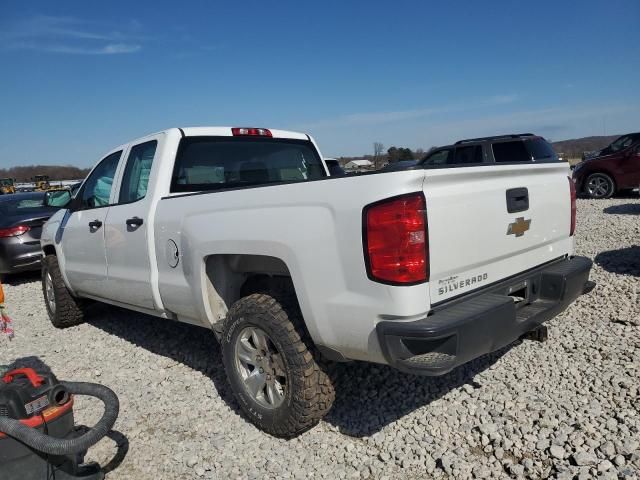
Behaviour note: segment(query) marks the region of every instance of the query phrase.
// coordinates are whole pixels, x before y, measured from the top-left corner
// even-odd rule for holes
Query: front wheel
[[[610,198],[615,192],[615,185],[613,180],[609,175],[602,173],[594,173],[588,176],[584,184],[584,192],[591,198]]]
[[[50,320],[54,327],[59,328],[65,328],[77,325],[84,322],[85,301],[72,296],[64,283],[56,255],[47,255],[42,262],[42,288],[46,307]]]
[[[304,341],[305,336],[300,323],[301,317],[296,301],[279,300],[268,294],[252,294],[238,300],[230,309],[225,322],[221,341],[225,368],[232,389],[243,411],[256,426],[268,433],[279,437],[290,438],[312,428],[331,408],[335,395],[333,385],[330,378],[311,352],[310,340]]]

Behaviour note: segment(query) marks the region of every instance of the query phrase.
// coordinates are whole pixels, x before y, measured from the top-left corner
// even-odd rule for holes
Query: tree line
[[[36,175],[45,175],[49,176],[51,180],[81,180],[86,177],[90,170],[89,168],[80,168],[72,166],[42,165],[33,165],[29,166],[19,166],[8,168],[4,168],[0,169],[0,178],[14,178],[18,182],[31,182]]]

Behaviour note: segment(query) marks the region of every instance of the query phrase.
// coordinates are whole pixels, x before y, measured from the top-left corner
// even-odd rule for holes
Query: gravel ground
[[[95,309],[88,324],[63,331],[55,330],[47,320],[37,275],[14,278],[6,288],[8,306],[15,319],[16,339],[0,343],[0,364],[20,358],[46,362],[61,379],[97,381],[113,388],[121,399],[121,413],[112,439],[105,439],[89,451],[89,458],[110,466],[109,479],[238,478],[492,478],[639,478],[640,464],[640,202],[637,196],[603,201],[579,200],[578,253],[595,259],[592,277],[599,285],[549,324],[549,342],[520,342],[435,379],[406,376],[386,367],[356,363],[341,367],[335,408],[317,428],[291,441],[277,440],[257,430],[241,416],[225,379],[219,348],[210,332],[106,307]],[[101,411],[99,404],[81,398],[77,404],[77,421],[90,425]]]

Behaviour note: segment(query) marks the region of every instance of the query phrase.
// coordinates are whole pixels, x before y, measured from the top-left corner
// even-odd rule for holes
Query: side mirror
[[[63,208],[67,208],[71,202],[72,197],[70,190],[58,190],[46,192],[45,197],[45,205],[50,207]]]

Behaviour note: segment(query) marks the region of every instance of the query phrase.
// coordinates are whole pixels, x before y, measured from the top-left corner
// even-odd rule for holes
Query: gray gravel
[[[550,322],[550,339],[547,343],[521,342],[465,366],[444,377],[432,379],[406,376],[386,367],[354,363],[340,369],[337,401],[331,413],[317,428],[291,441],[277,440],[257,430],[240,415],[225,378],[219,348],[210,332],[106,307],[95,309],[88,324],[64,331],[54,330],[47,319],[37,276],[18,277],[6,289],[10,311],[15,318],[16,338],[10,343],[0,339],[0,364],[28,356],[46,362],[61,379],[97,381],[113,388],[121,398],[121,412],[113,439],[105,439],[91,450],[88,457],[115,468],[108,479],[239,478],[518,478],[639,478],[640,472],[640,202],[637,196],[601,201],[579,200],[577,251],[596,260],[592,276],[599,286],[590,294],[581,298],[562,315]],[[76,410],[78,422],[91,424],[101,412],[98,404],[81,399]]]

